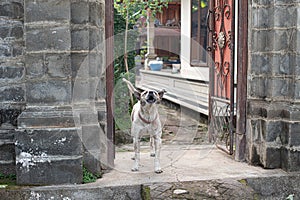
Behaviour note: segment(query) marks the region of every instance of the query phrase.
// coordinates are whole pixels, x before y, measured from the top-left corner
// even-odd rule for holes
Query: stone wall
[[[294,0],[276,1],[267,1],[253,0],[249,2],[249,34],[250,60],[248,74],[248,103],[247,124],[248,158],[251,163],[262,165],[267,168],[282,168],[288,171],[300,171],[300,65],[299,67],[300,59],[299,55],[300,49],[300,8],[299,1]]]
[[[25,76],[24,51],[24,36],[23,38],[24,24],[23,22],[24,18],[23,5],[24,5],[22,0],[12,0],[10,1],[1,1],[0,4],[0,172],[4,174],[15,174],[15,160],[14,137],[14,130],[17,126],[17,118],[24,109],[25,103]]]
[[[5,127],[14,130],[6,131],[0,130],[0,151],[9,152],[0,156],[0,170],[5,172],[3,163],[11,163],[9,173],[17,173],[17,183],[25,185],[40,185],[70,183],[81,183],[83,162],[88,169],[96,173],[100,173],[103,167],[107,167],[106,120],[105,92],[104,25],[104,0],[10,0],[0,4],[1,13],[0,20],[1,25],[0,30],[0,75],[1,129]],[[12,162],[8,162],[8,156]]]

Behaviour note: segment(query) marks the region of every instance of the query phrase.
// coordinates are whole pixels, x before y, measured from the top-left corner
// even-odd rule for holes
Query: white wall
[[[207,67],[191,67],[190,62],[191,36],[191,0],[181,0],[181,73],[182,77],[192,79],[200,80],[205,81],[209,81],[209,68]]]

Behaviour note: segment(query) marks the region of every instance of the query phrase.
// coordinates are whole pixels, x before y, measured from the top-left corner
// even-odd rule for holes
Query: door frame
[[[107,121],[107,137],[108,143],[107,150],[108,153],[107,158],[108,164],[110,167],[114,167],[115,151],[115,135],[114,110],[114,61],[114,33],[114,7],[113,0],[105,0],[105,42],[106,58],[105,62],[106,62],[106,99]]]
[[[237,106],[237,117],[236,132],[235,143],[236,147],[235,154],[235,160],[240,161],[244,161],[246,158],[246,133],[247,103],[247,81],[248,59],[248,1],[240,1],[236,0],[238,8],[238,20],[237,57],[237,99],[236,98]]]

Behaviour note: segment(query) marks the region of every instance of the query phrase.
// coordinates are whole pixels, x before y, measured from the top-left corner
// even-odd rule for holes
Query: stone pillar
[[[22,0],[8,0],[0,2],[0,173],[8,175],[9,174],[15,174],[15,159],[14,136],[15,130],[17,127],[17,118],[25,107],[25,86],[24,82],[25,78],[25,71],[23,55],[24,47],[23,29],[24,29],[23,21],[24,17],[24,5]]]
[[[288,171],[300,171],[300,111],[299,52],[300,48],[299,43],[299,18],[295,17],[300,9],[299,4],[291,2],[287,3],[276,1],[253,1],[250,5],[250,19],[252,19],[249,24],[250,34],[250,60],[248,74],[248,102],[247,125],[248,159],[251,163],[263,165],[266,168],[282,168]]]
[[[106,115],[105,90],[105,36],[104,32],[105,26],[105,5],[104,0],[98,0],[86,2],[81,0],[73,0],[71,4],[71,16],[72,20],[71,31],[72,49],[71,54],[73,71],[77,71],[72,75],[73,87],[73,96],[72,101],[74,114],[78,117],[79,120],[77,126],[81,127],[82,133],[82,139],[84,150],[83,158],[84,164],[91,172],[100,173],[102,168],[108,168],[107,159]]]
[[[18,119],[18,126],[19,130],[15,137],[16,145],[17,183],[25,185],[43,185],[73,183],[82,183],[82,170],[83,164],[93,172],[97,173],[101,172],[102,156],[106,153],[105,136],[105,100],[105,93],[103,81],[105,67],[103,57],[105,52],[101,46],[104,42],[104,1],[100,0],[91,1],[69,0],[25,0],[25,41],[26,49],[25,54],[26,80],[25,85],[27,106]]]

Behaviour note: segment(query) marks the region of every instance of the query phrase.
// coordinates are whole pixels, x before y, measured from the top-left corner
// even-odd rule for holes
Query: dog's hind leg
[[[156,136],[157,137],[154,137],[155,154],[154,164],[155,166],[155,173],[161,173],[163,172],[160,166],[160,155],[161,145],[162,141],[161,143],[161,138]]]
[[[134,165],[132,169],[130,170],[134,171],[138,171],[139,170],[140,154],[140,144],[139,137],[135,137],[133,138],[134,152]]]

